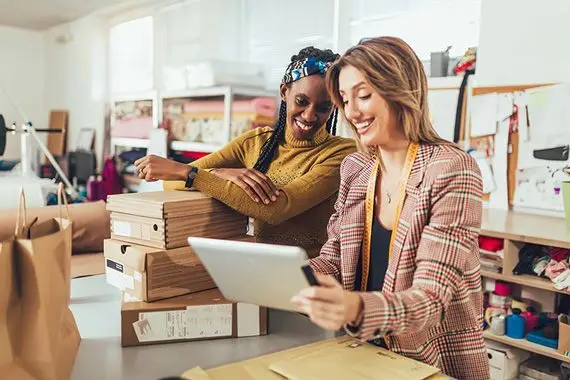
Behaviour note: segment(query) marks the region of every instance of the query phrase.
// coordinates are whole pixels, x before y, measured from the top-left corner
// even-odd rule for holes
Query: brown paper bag
[[[14,237],[7,241],[0,242],[0,274],[2,281],[0,288],[0,378],[10,380],[64,380],[70,378],[80,340],[80,336],[73,314],[69,308],[70,296],[70,266],[72,229],[69,217],[63,219],[61,199],[65,199],[61,185],[58,192],[58,202],[60,209],[60,216],[36,224],[36,219],[29,221],[26,217],[25,199],[22,191],[18,213],[18,220]]]

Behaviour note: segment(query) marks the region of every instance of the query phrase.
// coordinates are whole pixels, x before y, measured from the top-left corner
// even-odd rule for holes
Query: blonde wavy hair
[[[361,72],[370,86],[382,96],[388,103],[397,116],[398,123],[403,129],[406,137],[412,142],[426,144],[454,144],[446,140],[442,139],[434,129],[430,116],[427,98],[427,80],[422,63],[411,47],[401,39],[394,37],[378,37],[362,40],[356,45],[347,50],[329,69],[326,76],[326,85],[333,102],[344,115],[344,106],[339,90],[339,76],[342,69],[347,66],[353,66]],[[356,137],[359,150],[375,155],[378,150],[374,147],[366,147],[361,144],[360,139]],[[349,122],[352,132],[357,136],[355,127]]]

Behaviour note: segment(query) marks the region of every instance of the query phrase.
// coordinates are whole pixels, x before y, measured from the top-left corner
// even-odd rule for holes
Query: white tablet
[[[235,302],[241,302],[254,304],[271,308],[294,311],[294,307],[289,300],[301,290],[315,282],[310,269],[306,266],[308,259],[306,252],[302,248],[296,247],[204,238],[190,237],[187,241],[196,253],[222,293],[224,297]]]

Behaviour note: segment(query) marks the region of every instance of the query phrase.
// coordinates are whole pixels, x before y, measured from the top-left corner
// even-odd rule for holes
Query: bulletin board
[[[513,201],[516,188],[516,178],[519,148],[519,131],[517,130],[509,133],[509,147],[507,163],[507,185],[509,206],[513,206]],[[552,85],[554,83],[546,83],[542,84],[533,84],[523,85],[501,86],[474,87],[472,91],[473,96],[495,93],[510,93],[518,91],[523,91],[534,88]],[[475,147],[489,139],[493,139],[493,136],[484,136],[480,137],[469,137],[469,142],[471,147]],[[489,195],[485,194],[483,199],[488,200],[489,199]]]

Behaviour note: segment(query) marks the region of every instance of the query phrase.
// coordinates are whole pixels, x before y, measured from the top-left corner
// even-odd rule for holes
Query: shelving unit
[[[533,214],[526,214],[509,211],[486,209],[483,214],[481,235],[504,239],[504,255],[502,273],[497,273],[485,271],[480,272],[483,278],[502,281],[519,285],[524,289],[539,289],[546,292],[568,294],[567,289],[559,290],[555,288],[550,280],[530,275],[513,275],[512,270],[518,262],[518,254],[521,247],[526,243],[536,244],[570,249],[570,229],[563,218],[552,217]],[[531,342],[525,339],[513,339],[506,336],[497,336],[485,330],[484,338],[569,363],[570,358],[560,354],[554,349]]]
[[[509,337],[505,335],[501,336],[496,335],[486,330],[483,335],[487,339],[498,342],[527,351],[538,354],[558,360],[568,363],[570,363],[570,357],[567,357],[557,352],[557,350],[552,348],[534,343],[529,341],[525,339],[514,339]]]
[[[170,148],[174,150],[187,151],[210,153],[218,150],[224,145],[208,144],[198,142],[184,141],[170,141]],[[127,138],[111,138],[111,145],[113,149],[118,146],[122,147],[133,148],[149,148],[149,139]]]
[[[153,99],[153,121],[156,126],[163,118],[163,103],[165,99],[188,98],[199,98],[224,97],[224,120],[223,127],[226,137],[224,143],[220,144],[213,144],[190,141],[172,141],[170,144],[171,149],[176,150],[209,153],[219,150],[226,143],[230,141],[231,135],[232,105],[234,98],[239,97],[277,97],[277,92],[270,91],[259,88],[253,88],[242,86],[217,86],[213,87],[177,90],[171,91],[151,92],[147,92],[136,94],[125,94],[112,97],[114,101],[124,101],[148,99]],[[111,138],[111,144],[112,152],[117,146],[132,148],[148,148],[149,144],[149,139],[121,138]]]

